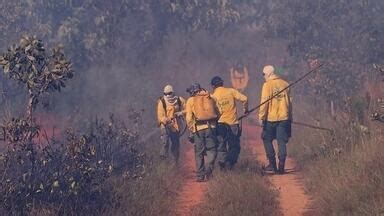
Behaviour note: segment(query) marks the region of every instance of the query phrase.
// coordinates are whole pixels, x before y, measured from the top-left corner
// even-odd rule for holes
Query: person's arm
[[[193,106],[193,102],[192,98],[189,98],[186,103],[186,110],[185,108],[186,114],[186,123],[190,131],[193,132],[194,130],[194,125],[195,121],[194,123],[193,112],[192,108]]]
[[[214,108],[217,116],[217,120],[219,120],[221,116],[220,110],[218,106],[217,99],[214,95],[211,94],[211,97],[214,102]]]
[[[268,84],[266,83],[264,83],[262,88],[261,99],[261,100],[260,104],[262,104],[259,109],[259,121],[263,121],[267,119],[268,109],[269,104],[268,102],[264,104],[263,103],[269,99],[270,97],[268,86]]]
[[[289,106],[289,119],[292,123],[293,121],[293,112],[292,99],[290,88],[287,90],[288,94],[288,98],[289,102],[288,100],[289,104],[288,104]]]
[[[239,92],[238,90],[234,89],[232,90],[234,98],[239,101],[242,102],[244,111],[246,114],[248,111],[248,97],[245,95]]]
[[[158,123],[159,125],[163,124],[165,125],[167,123],[168,119],[167,117],[162,103],[161,100],[158,100],[157,105],[157,113]]]

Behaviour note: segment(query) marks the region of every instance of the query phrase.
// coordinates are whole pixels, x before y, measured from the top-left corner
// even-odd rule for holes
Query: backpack
[[[193,95],[194,109],[194,114],[198,122],[199,121],[207,121],[217,119],[218,116],[215,107],[215,102],[211,97],[209,94],[198,94],[194,96]]]

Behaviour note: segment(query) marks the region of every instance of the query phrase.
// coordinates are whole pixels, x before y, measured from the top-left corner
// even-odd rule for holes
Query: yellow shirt
[[[218,87],[217,87],[212,95],[212,96],[216,101],[220,114],[220,118],[218,122],[223,123],[225,123],[231,125],[238,124],[237,115],[236,100],[243,102],[243,106],[248,108],[248,98],[237,90],[232,88]]]
[[[272,121],[270,122],[292,119],[292,108],[291,103],[290,92],[288,88],[281,93],[260,107],[259,112],[259,119],[263,120]],[[276,76],[268,80],[263,84],[262,91],[261,100],[261,104],[272,97],[274,95],[285,88],[289,85],[287,82]]]
[[[185,99],[181,97],[179,97],[181,106],[180,108],[179,105],[177,101],[173,104],[168,103],[164,98],[166,106],[166,110],[164,110],[164,108],[163,104],[161,100],[158,100],[157,109],[157,117],[159,125],[160,125],[163,129],[166,122],[165,121],[166,118],[172,119],[172,122],[167,125],[168,126],[169,125],[171,130],[174,131],[178,131],[180,130],[179,125],[177,118],[173,118],[175,113],[178,112],[183,111],[184,113],[185,107]]]
[[[187,125],[190,131],[194,133],[194,132],[209,128],[210,127],[206,124],[200,124],[196,125],[196,119],[194,115],[194,103],[193,96],[189,98],[188,97],[186,104],[186,119]],[[208,92],[204,91],[200,92],[203,94],[208,94]],[[215,127],[215,125],[211,125],[211,127]],[[219,115],[219,113],[217,110],[217,114]]]

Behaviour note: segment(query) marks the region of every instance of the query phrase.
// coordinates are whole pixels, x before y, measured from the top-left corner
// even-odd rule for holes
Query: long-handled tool
[[[313,125],[307,124],[308,123],[297,122],[293,121],[292,124],[306,127],[314,129],[327,131],[331,133],[334,133],[334,130],[329,128],[321,127]]]
[[[330,128],[327,128],[314,125],[308,124],[307,123],[292,121],[294,122],[290,122],[294,125],[296,125],[306,127],[313,129],[327,131],[331,133],[334,133],[334,130]],[[259,125],[256,121],[254,122],[253,123],[257,125],[255,126],[261,127],[263,126]]]
[[[251,113],[258,109],[263,105],[267,103],[273,99],[274,98],[278,96],[278,95],[299,82],[309,75],[314,72],[318,69],[324,65],[322,64],[319,65],[305,74],[297,80],[289,85],[283,89],[279,91],[263,102],[257,106],[251,109],[245,114],[239,117],[238,120],[240,120],[246,117]]]

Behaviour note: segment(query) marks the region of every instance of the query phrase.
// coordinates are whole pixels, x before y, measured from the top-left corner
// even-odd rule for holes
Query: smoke
[[[311,46],[311,28],[301,23],[301,17],[291,17],[293,12],[292,5],[281,2],[266,4],[239,3],[243,17],[239,22],[217,31],[206,29],[191,30],[182,26],[167,11],[149,7],[126,8],[122,9],[116,0],[109,9],[119,14],[118,20],[108,12],[96,7],[85,10],[79,10],[66,6],[57,19],[53,19],[52,23],[36,23],[51,25],[51,33],[42,34],[49,47],[59,40],[72,58],[75,65],[75,76],[61,93],[56,93],[45,98],[48,109],[71,120],[77,118],[99,116],[104,117],[113,112],[122,119],[128,119],[127,110],[134,109],[142,113],[144,123],[154,128],[156,120],[155,107],[158,97],[162,95],[162,89],[167,84],[173,85],[178,95],[187,97],[185,90],[192,83],[197,82],[210,91],[210,79],[216,75],[222,76],[226,86],[230,86],[229,69],[239,62],[248,68],[250,79],[246,92],[250,99],[251,106],[258,105],[263,78],[260,73],[264,65],[269,64],[275,65],[284,78],[291,81],[308,69],[302,53],[307,52],[313,53],[321,45]],[[37,18],[53,12],[48,9],[40,10],[41,4],[36,4],[34,8]],[[314,32],[314,36],[325,43],[330,36],[337,38],[336,31],[322,37]],[[12,22],[11,26],[24,25],[29,15],[23,13],[22,19]],[[322,13],[309,23],[328,19]],[[320,14],[316,7],[308,3],[309,11],[314,10]],[[268,8],[278,14],[263,14]],[[18,40],[14,37],[6,39],[13,42]],[[57,5],[53,8],[59,9],[64,6]],[[62,32],[64,27],[68,30],[66,34]],[[261,20],[247,20],[256,17]],[[39,22],[39,19],[30,19],[34,22]],[[330,4],[326,9],[333,10]],[[38,28],[34,27],[32,32],[36,32]],[[301,88],[301,93],[307,93]],[[299,33],[306,30],[305,34]],[[13,28],[3,28],[8,30]]]
[[[85,71],[79,71],[75,81],[62,93],[66,96],[56,102],[63,112],[79,113],[83,116],[105,116],[111,113],[115,113],[123,119],[127,119],[126,112],[132,108],[143,112],[144,122],[155,127],[156,118],[155,109],[157,100],[162,94],[163,87],[168,84],[172,84],[177,95],[187,98],[186,88],[195,82],[199,82],[203,88],[211,91],[210,81],[213,76],[218,75],[222,76],[226,86],[230,86],[229,69],[240,61],[248,68],[250,75],[250,80],[247,92],[250,97],[251,105],[257,105],[263,79],[261,75],[262,67],[266,64],[284,65],[289,57],[286,51],[286,43],[282,41],[275,41],[265,40],[258,32],[245,29],[237,29],[237,31],[229,31],[222,35],[215,36],[206,31],[191,33],[181,31],[175,32],[168,37],[160,48],[154,51],[154,57],[144,65],[137,65],[130,60],[134,54],[128,48],[124,53],[119,49],[116,53],[112,51],[103,57],[107,63],[96,64]],[[119,46],[126,47],[130,44],[119,44]]]

